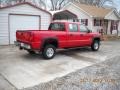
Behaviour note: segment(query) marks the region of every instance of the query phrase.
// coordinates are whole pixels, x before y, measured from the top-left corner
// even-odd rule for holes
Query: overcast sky
[[[120,0],[113,0],[115,4],[116,7],[117,5],[117,9],[119,9],[120,11]]]
[[[113,8],[114,7],[116,7],[119,11],[120,9],[120,0],[113,0]],[[107,1],[106,5],[111,6],[112,4],[112,3],[108,3]]]

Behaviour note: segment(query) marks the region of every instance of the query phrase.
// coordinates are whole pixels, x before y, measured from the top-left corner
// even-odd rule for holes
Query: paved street
[[[57,84],[57,82],[53,80],[60,80],[55,78],[65,77],[63,76],[68,75],[73,72],[77,73],[80,72],[82,72],[79,77],[81,77],[80,80],[83,80],[81,76],[92,77],[98,74],[94,74],[102,68],[106,68],[105,66],[110,63],[111,64],[108,68],[112,70],[112,68],[116,72],[119,72],[120,66],[120,60],[119,62],[120,56],[119,58],[120,48],[120,41],[113,41],[109,42],[102,42],[100,50],[98,52],[94,52],[92,51],[88,48],[81,48],[65,50],[58,50],[57,54],[55,58],[51,60],[44,60],[40,54],[33,55],[29,55],[26,51],[22,51],[18,50],[18,48],[14,46],[0,46],[0,83],[0,90],[7,90],[22,89],[26,88],[35,90],[37,90],[33,88],[36,86],[40,87],[38,88],[43,88],[46,84],[47,86],[46,89],[45,89],[42,90],[57,90],[54,85],[58,85]],[[59,87],[58,90],[67,90],[67,89],[64,88],[62,86],[61,89]],[[113,77],[111,79],[114,79],[114,77],[112,74],[114,75],[114,73],[115,72],[111,73],[109,74]],[[81,90],[94,90],[92,89],[86,89],[82,88]],[[48,86],[50,86],[54,87],[51,89],[47,89],[48,88],[51,88]],[[69,88],[68,90],[76,90],[78,89],[71,89]],[[78,77],[73,75],[71,76],[68,77]],[[67,86],[66,82],[61,84],[62,85],[66,84]],[[117,79],[119,79],[119,77],[115,77],[116,80]],[[113,90],[120,90],[118,89],[110,89]],[[47,84],[51,83],[49,81],[53,82],[49,85]],[[104,63],[103,66],[101,66],[102,64],[100,63]],[[42,84],[42,83],[47,83],[43,85]],[[55,82],[56,84],[52,84]],[[113,67],[118,66],[115,68]],[[78,72],[74,72],[77,71],[79,71]],[[72,78],[68,79],[71,80],[71,79]],[[107,61],[109,60],[110,62]],[[115,60],[116,62],[113,61]],[[117,74],[120,75],[119,73]],[[103,89],[98,89],[101,90]]]

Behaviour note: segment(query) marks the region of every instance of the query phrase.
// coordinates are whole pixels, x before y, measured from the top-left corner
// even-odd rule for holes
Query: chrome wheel
[[[94,49],[98,50],[97,49],[99,48],[99,44],[100,43],[96,42],[94,44]]]
[[[53,56],[54,55],[54,51],[53,48],[48,48],[46,52],[46,54],[49,58]]]
[[[49,45],[45,46],[45,47],[42,52],[43,57],[46,59],[51,59],[55,56],[56,52],[56,47],[53,45]]]
[[[96,40],[94,40],[92,46],[91,44],[91,49],[94,51],[98,51],[100,46],[100,41]]]

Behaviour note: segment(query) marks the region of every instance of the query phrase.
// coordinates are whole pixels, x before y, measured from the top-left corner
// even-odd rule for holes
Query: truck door
[[[92,41],[92,37],[90,33],[88,32],[88,28],[85,26],[84,25],[80,25],[80,38],[79,36],[80,42],[80,46],[85,46],[90,45]]]
[[[73,23],[75,24],[71,23],[69,24],[68,25],[68,46],[71,47],[79,46],[79,37],[80,35],[78,29],[79,31],[78,27],[78,24]]]

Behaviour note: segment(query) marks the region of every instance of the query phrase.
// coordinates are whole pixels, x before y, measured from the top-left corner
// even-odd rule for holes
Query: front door
[[[78,24],[74,24],[72,23],[68,25],[68,46],[71,47],[79,46],[79,40],[80,32],[79,34]]]
[[[91,43],[92,42],[91,37],[92,36],[89,32],[88,34],[88,28],[86,26],[82,25],[80,25],[80,38],[79,36],[80,42],[80,46],[89,46]]]

